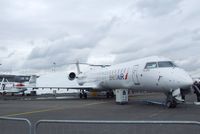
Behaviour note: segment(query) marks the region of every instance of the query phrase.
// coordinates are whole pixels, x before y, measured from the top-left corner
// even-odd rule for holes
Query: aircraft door
[[[136,65],[133,67],[133,71],[132,75],[133,81],[135,85],[140,85],[140,83],[138,73],[138,65]]]
[[[2,85],[2,90],[5,90],[5,86],[7,85],[3,84]]]
[[[158,77],[160,76],[160,72],[158,68],[157,67],[157,62],[147,62],[145,65],[144,70],[143,68],[142,78],[143,88],[146,90],[156,91],[159,90],[158,81],[163,79],[161,78],[163,77]]]

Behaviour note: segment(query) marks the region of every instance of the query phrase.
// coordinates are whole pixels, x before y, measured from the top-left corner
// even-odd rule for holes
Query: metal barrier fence
[[[32,126],[31,122],[27,119],[22,118],[18,118],[4,117],[0,117],[0,134],[19,134],[17,133],[24,134],[22,133],[26,134],[30,134],[32,133],[31,130]],[[22,122],[22,124],[19,123]],[[4,122],[6,123],[3,123]]]
[[[166,126],[169,125],[181,125],[179,126],[186,128],[183,130],[181,129],[182,134],[186,133],[195,134],[199,134],[200,132],[200,122],[196,121],[103,121],[81,120],[40,120],[35,123],[34,127],[28,119],[20,118],[0,117],[0,127],[4,127],[0,129],[0,134],[39,134],[39,132],[41,132],[47,134],[55,133],[58,134],[63,134],[72,133],[74,134],[79,133],[83,134],[85,133],[89,134],[110,133],[121,134],[128,133],[138,133],[136,134],[143,133],[160,133],[164,130],[158,127],[162,127],[170,131],[163,132],[169,134],[170,134],[171,131],[175,131],[175,133],[180,133],[180,128],[177,126],[175,126],[175,129],[172,129],[171,126]],[[150,128],[144,125],[152,125],[149,127],[154,127],[157,125],[158,130],[154,130],[148,129]],[[20,122],[24,123],[22,124],[23,128],[17,128],[17,126]],[[26,128],[26,132],[18,131],[19,129],[23,129]],[[196,128],[188,129],[187,126],[197,127]],[[14,124],[12,125],[9,124],[9,121],[14,121]],[[5,121],[6,124],[2,125],[2,121]],[[42,125],[46,125],[45,127],[41,129]],[[141,126],[145,128],[146,130],[140,128]],[[140,130],[136,132],[135,129],[139,129]],[[55,126],[58,125],[62,125],[58,127]],[[8,130],[14,130],[12,131],[6,131]],[[66,129],[65,131],[66,127],[67,125],[67,131]],[[38,131],[41,130],[43,131]]]
[[[155,127],[155,125],[159,125],[159,127],[163,127],[166,129],[171,129],[170,131],[168,132],[163,132],[168,134],[172,131],[176,131],[175,133],[185,132],[188,133],[188,132],[191,134],[199,134],[200,132],[200,122],[194,121],[98,121],[84,120],[86,121],[80,120],[40,120],[34,124],[34,134],[39,134],[39,132],[38,130],[40,126],[46,124],[49,126],[51,125],[49,124],[54,124],[49,128],[44,127],[41,132],[41,133],[45,133],[44,130],[48,133],[48,134],[53,132],[57,134],[60,133],[58,134],[64,133],[62,134],[70,133],[74,133],[72,134],[79,133],[83,134],[86,133],[96,133],[94,134],[103,133],[117,133],[121,134],[124,133],[134,133],[134,130],[135,129],[139,127],[138,125],[152,125],[152,127]],[[171,128],[166,126],[167,125],[181,125],[182,127],[189,126],[195,126],[198,128],[193,128],[190,130],[187,128],[186,127],[184,131],[176,126],[175,129],[172,129]],[[138,132],[143,133],[147,133],[151,132],[147,129],[146,131],[142,130],[135,132],[136,133],[138,134]],[[55,124],[65,124],[65,125],[58,127],[58,130],[56,130]],[[152,133],[159,133],[164,130],[158,128],[157,132],[153,131]],[[115,131],[111,131],[110,128],[114,128],[109,126],[111,125],[115,125],[114,130],[115,128]],[[106,125],[102,127],[100,126],[100,130],[96,129],[96,126],[99,126],[97,125]],[[67,130],[62,130],[62,127],[66,127],[66,125],[69,125],[67,129],[69,129],[66,131]],[[131,125],[131,127],[132,128],[127,127],[127,125]],[[81,125],[79,126],[72,126],[74,125]],[[90,127],[94,125],[95,127]],[[135,125],[134,129],[132,127]],[[80,129],[85,129],[83,130],[78,130]],[[69,130],[71,129],[73,129],[74,130]],[[121,126],[124,125],[124,127]]]

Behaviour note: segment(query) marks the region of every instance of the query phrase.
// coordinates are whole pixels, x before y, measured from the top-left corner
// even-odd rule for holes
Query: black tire
[[[5,96],[6,94],[6,92],[3,92],[2,95]]]
[[[171,101],[169,99],[166,103],[167,108],[175,108],[177,106],[177,102],[175,100]]]
[[[81,92],[79,95],[80,99],[84,98],[83,97],[83,94]]]
[[[110,93],[108,91],[106,94],[106,98],[109,98],[110,97]]]
[[[198,95],[197,98],[197,102],[200,102],[200,95]]]
[[[87,99],[87,93],[84,93],[84,99]]]
[[[176,106],[176,103],[173,103],[171,107],[172,108],[176,108],[177,104]]]
[[[166,103],[166,107],[169,108],[171,108],[171,104],[172,102],[171,101],[167,101]]]
[[[111,93],[111,98],[114,98],[115,96],[113,90]]]

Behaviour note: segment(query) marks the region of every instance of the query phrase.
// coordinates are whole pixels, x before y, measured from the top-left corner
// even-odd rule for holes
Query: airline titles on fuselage
[[[111,71],[111,72],[109,76],[109,80],[127,80],[128,78],[128,69],[123,69],[121,70],[115,71]]]

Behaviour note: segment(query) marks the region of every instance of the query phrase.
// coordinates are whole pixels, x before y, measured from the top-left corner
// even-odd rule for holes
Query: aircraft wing
[[[66,90],[70,89],[81,90],[81,89],[88,90],[93,90],[96,88],[92,87],[84,87],[86,86],[82,87],[84,86],[77,87],[71,86],[73,87],[58,87],[50,86],[52,87],[48,86],[50,87],[31,87],[34,89],[68,89]]]

